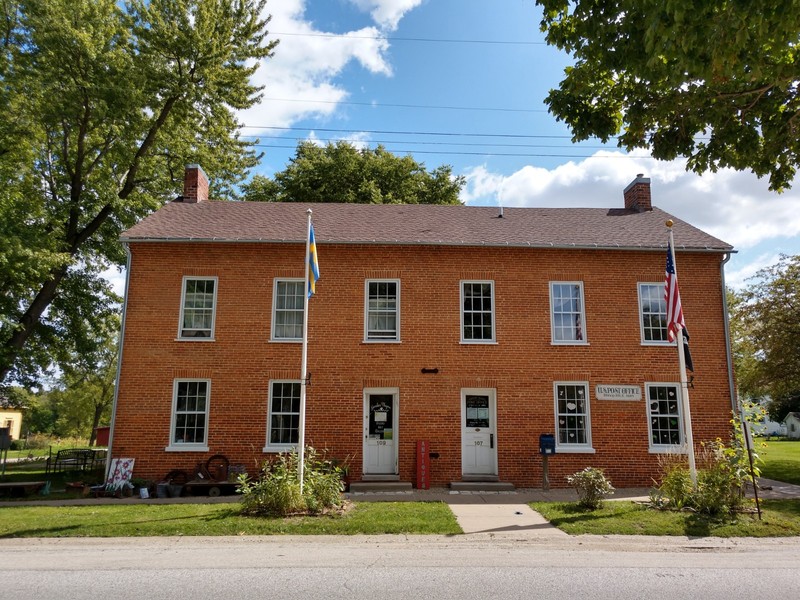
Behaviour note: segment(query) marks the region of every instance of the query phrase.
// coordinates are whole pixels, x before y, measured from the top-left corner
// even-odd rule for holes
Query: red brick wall
[[[637,282],[663,282],[665,252],[484,248],[318,245],[321,276],[310,304],[308,367],[313,376],[308,395],[306,442],[339,458],[349,457],[352,479],[361,478],[364,387],[399,387],[399,472],[401,480],[414,481],[416,439],[427,439],[439,458],[432,460],[431,484],[438,487],[461,478],[460,420],[462,387],[488,387],[497,389],[497,442],[499,477],[520,487],[540,487],[542,458],[538,455],[538,434],[555,432],[553,381],[585,381],[589,384],[593,454],[558,454],[550,460],[550,485],[565,487],[565,476],[589,465],[604,468],[615,486],[649,485],[656,473],[657,455],[649,453],[646,401],[597,401],[593,390],[596,384],[624,384],[644,387],[645,382],[679,382],[676,348],[640,345]],[[300,378],[301,343],[270,343],[273,278],[302,276],[302,245],[151,243],[133,243],[123,360],[112,455],[136,457],[135,475],[158,479],[174,467],[188,470],[218,452],[253,472],[264,459],[269,379]],[[730,412],[719,267],[721,255],[678,253],[676,259],[685,316],[691,335],[696,381],[690,392],[695,443],[727,435]],[[212,379],[207,453],[167,452],[174,378],[205,377]],[[401,279],[401,344],[363,344],[364,279],[384,277]],[[177,341],[182,279],[186,275],[218,277],[215,342]],[[459,283],[462,279],[492,279],[495,283],[496,345],[460,344]],[[583,281],[586,313],[585,333],[589,346],[551,346],[549,284],[550,280]],[[422,374],[421,368],[439,368],[438,374]]]

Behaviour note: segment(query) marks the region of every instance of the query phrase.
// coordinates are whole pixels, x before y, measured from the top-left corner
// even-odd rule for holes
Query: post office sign
[[[595,388],[595,396],[597,400],[611,400],[634,401],[642,400],[642,391],[640,386],[628,385],[612,385],[598,384]]]

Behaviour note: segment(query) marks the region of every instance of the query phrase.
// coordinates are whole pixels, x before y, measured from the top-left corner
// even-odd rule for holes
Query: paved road
[[[125,598],[154,600],[279,598],[286,600],[317,598],[334,599],[440,599],[531,598],[640,600],[650,598],[722,600],[750,597],[766,600],[787,598],[785,586],[774,582],[793,582],[800,559],[800,539],[736,540],[612,536],[550,537],[537,538],[476,534],[463,536],[409,536],[71,539],[0,540],[0,598],[11,600]]]

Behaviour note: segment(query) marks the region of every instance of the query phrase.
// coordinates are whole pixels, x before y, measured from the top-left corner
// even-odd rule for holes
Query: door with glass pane
[[[393,475],[398,473],[397,466],[397,446],[398,401],[399,391],[395,388],[381,389],[364,390],[364,455],[363,474],[368,475]]]
[[[463,389],[461,403],[462,408],[461,423],[462,451],[462,475],[497,475],[496,413],[496,394],[494,389]]]

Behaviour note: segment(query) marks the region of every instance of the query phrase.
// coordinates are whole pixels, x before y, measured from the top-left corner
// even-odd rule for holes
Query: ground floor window
[[[669,384],[655,383],[646,385],[648,402],[647,406],[650,436],[650,448],[657,451],[673,450],[683,444],[684,438],[681,409],[681,399],[678,384]]]
[[[170,447],[182,450],[207,450],[207,439],[210,393],[210,381],[198,379],[180,379],[174,381],[173,396],[173,405]]]
[[[267,448],[271,450],[284,450],[295,446],[299,440],[300,406],[300,381],[271,381],[270,386],[269,407],[267,441]]]
[[[555,398],[556,426],[557,434],[556,439],[558,448],[562,451],[591,451],[591,438],[588,383],[584,382],[556,382],[554,386]]]

